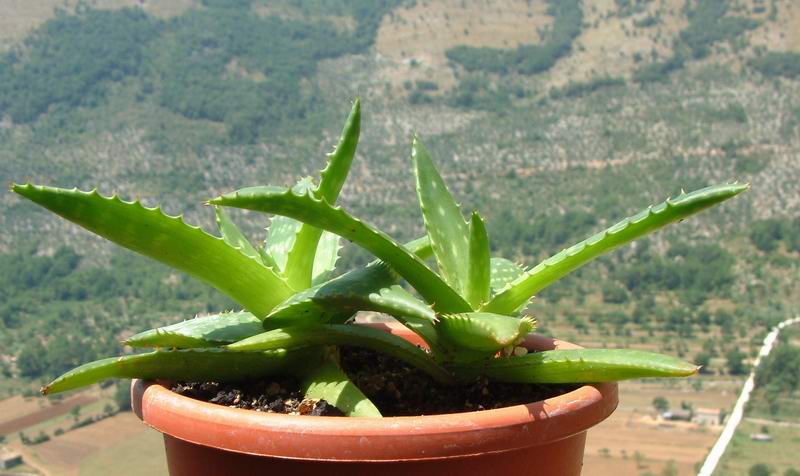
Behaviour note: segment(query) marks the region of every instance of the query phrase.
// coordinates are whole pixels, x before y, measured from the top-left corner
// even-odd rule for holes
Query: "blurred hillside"
[[[652,423],[632,423],[655,396],[666,396],[687,405],[726,405],[768,327],[797,309],[800,240],[800,3],[788,0],[87,0],[13,0],[0,2],[0,178],[91,189],[153,204],[213,231],[213,214],[201,203],[218,193],[254,184],[288,185],[304,175],[314,175],[335,142],[352,98],[360,95],[364,105],[361,146],[341,203],[402,240],[422,232],[409,166],[410,134],[421,134],[465,211],[477,207],[487,219],[494,252],[530,265],[629,214],[681,191],[732,180],[751,182],[752,190],[731,202],[602,259],[542,293],[531,308],[544,332],[595,347],[637,347],[679,355],[704,365],[704,375],[678,388],[639,383],[628,385],[629,403],[610,424],[602,446],[590,442],[587,463],[617,475],[667,471],[689,474],[715,435],[694,429],[672,436],[682,452],[666,453],[631,442],[663,437]],[[199,283],[103,242],[8,193],[0,195],[0,396],[32,391],[37,383],[89,359],[121,352],[118,338],[150,326],[232,306],[228,300]],[[759,418],[786,416],[797,389],[770,392],[770,405]],[[264,239],[267,218],[239,212],[235,217],[255,243]],[[368,259],[351,246],[344,249],[344,266]],[[60,452],[58,437],[37,453]],[[48,435],[58,423],[37,425]]]
[[[634,346],[657,349],[701,362],[712,377],[738,374],[770,324],[796,309],[800,221],[800,3],[789,0],[87,0],[13,0],[0,3],[0,178],[98,190],[155,205],[212,231],[213,215],[202,201],[219,193],[254,184],[287,185],[319,169],[337,137],[353,96],[364,100],[362,143],[341,203],[402,240],[420,234],[422,225],[415,203],[409,156],[411,132],[419,131],[466,211],[478,207],[487,219],[495,253],[530,264],[647,205],[686,190],[732,180],[751,182],[752,190],[728,204],[602,259],[540,295],[532,309],[545,331],[592,346]],[[0,349],[0,392],[11,393],[86,360],[119,352],[118,337],[150,326],[233,305],[202,285],[109,245],[7,193],[0,195]],[[235,214],[254,242],[264,239],[264,216]],[[367,259],[355,249],[345,248],[345,264]]]

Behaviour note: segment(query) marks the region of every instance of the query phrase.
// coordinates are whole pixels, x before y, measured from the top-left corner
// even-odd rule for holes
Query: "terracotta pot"
[[[225,407],[184,397],[157,383],[134,380],[132,384],[132,407],[139,418],[164,435],[170,475],[284,474],[289,475],[378,475],[385,476],[525,474],[569,476],[581,474],[586,431],[609,416],[617,406],[617,385],[612,383],[584,386],[572,392],[542,401],[493,410],[418,417],[356,418],[279,415]],[[537,350],[577,347],[565,342],[531,335],[524,345]],[[415,343],[416,336],[401,326],[378,325]]]

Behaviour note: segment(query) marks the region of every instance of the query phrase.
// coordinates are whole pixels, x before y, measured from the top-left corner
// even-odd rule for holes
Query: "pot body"
[[[134,411],[144,422],[164,434],[169,469],[172,476],[194,475],[257,474],[278,471],[288,475],[439,475],[512,474],[516,475],[563,476],[580,475],[587,430],[609,416],[617,406],[617,385],[613,383],[586,385],[574,391],[547,400],[493,410],[415,417],[356,418],[279,415],[225,407],[184,397],[157,383],[133,380],[132,403]],[[537,350],[576,347],[566,342],[531,335],[524,345]],[[385,330],[415,342],[416,336],[402,326],[379,325]]]

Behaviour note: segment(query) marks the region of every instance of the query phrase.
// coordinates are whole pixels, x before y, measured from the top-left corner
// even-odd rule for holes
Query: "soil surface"
[[[294,414],[318,416],[343,416],[342,412],[324,400],[313,400],[303,398],[303,393],[297,380],[291,379],[282,380],[267,380],[248,383],[230,384],[222,384],[214,382],[195,383],[197,382],[173,384],[172,390],[182,395],[201,400],[226,406],[272,413]]]
[[[423,372],[396,359],[366,349],[342,347],[340,351],[342,367],[351,379],[376,406],[384,416],[413,416],[465,412],[498,408],[537,401],[556,396],[576,389],[580,385],[569,385],[511,384],[494,382],[481,378],[467,384],[455,386],[443,386],[434,381]],[[199,383],[176,383],[171,390],[186,396],[222,405],[265,412],[322,416],[341,416],[342,412],[326,401],[304,399],[299,382],[294,379],[268,379],[261,381],[239,384]]]

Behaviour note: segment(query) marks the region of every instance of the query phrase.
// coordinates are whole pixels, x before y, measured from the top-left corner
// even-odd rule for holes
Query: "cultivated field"
[[[785,471],[791,468],[800,471],[800,458],[798,458],[798,448],[800,448],[800,424],[784,425],[773,423],[756,423],[746,419],[739,426],[729,446],[718,467],[717,474],[728,476],[746,476],[753,465],[760,463],[767,464],[773,471],[774,475],[783,475]],[[753,433],[762,433],[765,429],[772,438],[770,442],[753,441],[749,436]]]
[[[695,408],[712,407],[727,410],[731,408],[737,396],[735,392],[738,382],[734,381],[705,378],[702,391],[693,390],[690,382],[625,382],[620,384],[620,404],[615,413],[588,434],[585,458],[584,475],[594,475],[637,476],[648,473],[658,474],[669,465],[677,470],[677,475],[696,475],[695,465],[703,460],[721,431],[722,426],[704,427],[688,422],[669,422],[656,417],[651,400],[660,395],[667,399],[671,408],[680,408],[682,401]]]
[[[17,432],[66,414],[76,406],[84,406],[95,402],[98,398],[82,393],[58,402],[51,402],[38,398],[25,398],[17,396],[0,401],[0,435],[6,435]]]
[[[11,446],[16,449],[22,449],[28,462],[32,457],[34,465],[49,474],[73,476],[82,475],[99,475],[108,474],[113,467],[113,474],[126,475],[155,475],[166,474],[166,463],[164,457],[161,435],[142,424],[134,414],[125,412],[85,427],[70,431],[62,435],[53,437],[50,441],[38,445],[22,447],[16,444]]]

